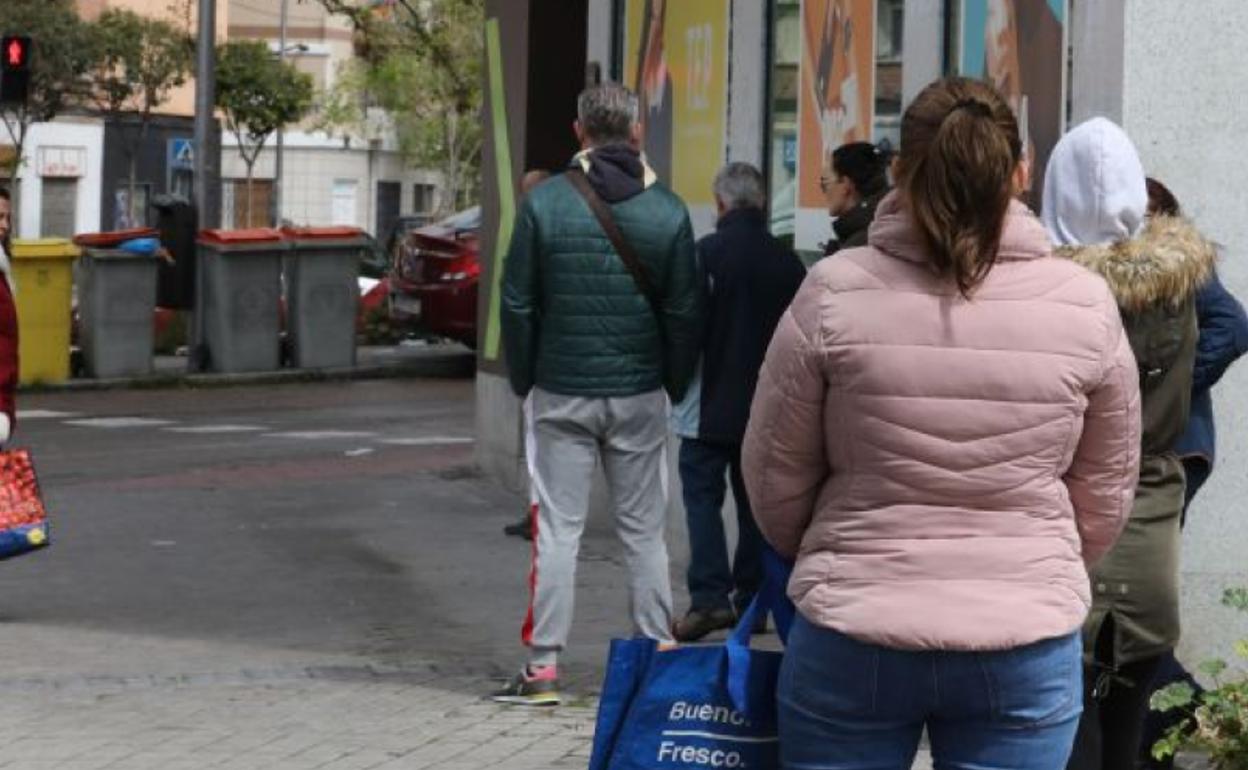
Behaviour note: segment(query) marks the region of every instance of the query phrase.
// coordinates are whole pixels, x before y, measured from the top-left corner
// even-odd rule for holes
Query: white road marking
[[[110,418],[93,418],[74,420],[69,420],[64,424],[82,427],[89,427],[105,429],[113,429],[166,426],[175,424],[175,421],[151,418],[131,417],[114,417]]]
[[[376,434],[372,432],[328,430],[320,431],[298,431],[265,433],[264,438],[278,438],[303,440],[356,439],[373,438]]]
[[[67,419],[81,417],[81,413],[62,412],[58,411],[33,409],[34,410],[17,410],[17,420],[59,419]]]
[[[225,424],[221,425],[207,425],[164,428],[168,432],[183,434],[226,434],[256,432],[263,431],[264,427],[257,426]]]
[[[376,450],[370,447],[365,448],[361,448],[349,450],[344,453],[346,457],[359,457],[368,455],[374,453]]]
[[[474,444],[476,439],[469,437],[430,436],[425,437],[382,439],[379,443],[395,446],[430,446]]]

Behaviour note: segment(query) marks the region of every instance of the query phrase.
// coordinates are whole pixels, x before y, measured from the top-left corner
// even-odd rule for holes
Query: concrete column
[[[902,104],[907,106],[925,86],[943,75],[943,63],[945,43],[944,34],[945,0],[906,0],[904,19]]]
[[[1118,123],[1123,121],[1125,29],[1126,0],[1074,0],[1072,7],[1071,41],[1073,57],[1071,79],[1071,109],[1070,124],[1075,125],[1094,116],[1105,116]]]
[[[729,70],[728,160],[746,162],[762,167],[768,130],[768,106],[766,102],[767,52],[768,4],[752,0],[733,0],[732,9],[731,50]]]
[[[587,47],[587,60],[590,64],[599,63],[604,80],[611,79],[611,68],[614,38],[613,34],[614,24],[612,0],[588,0]]]
[[[1130,0],[1121,11],[1123,18],[1123,71],[1120,89],[1124,126],[1138,147],[1147,171],[1167,183],[1201,231],[1223,247],[1219,269],[1224,285],[1242,300],[1248,299],[1248,219],[1244,219],[1242,198],[1238,193],[1248,175],[1248,157],[1242,150],[1242,127],[1248,123],[1248,101],[1243,98],[1242,30],[1248,27],[1248,4],[1240,0],[1205,0],[1198,4],[1158,0]],[[1243,636],[1244,619],[1217,604],[1225,587],[1248,586],[1248,530],[1243,502],[1248,496],[1248,364],[1241,360],[1214,390],[1218,433],[1217,468],[1192,505],[1183,539],[1183,657],[1189,662],[1230,654],[1233,640]],[[1078,0],[1077,6],[1123,5],[1122,0]],[[1106,34],[1104,41],[1088,38],[1088,48],[1111,45],[1119,36]]]

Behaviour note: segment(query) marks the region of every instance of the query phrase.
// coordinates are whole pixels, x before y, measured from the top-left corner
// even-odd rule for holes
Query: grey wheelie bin
[[[292,251],[286,262],[286,290],[293,365],[298,368],[333,368],[354,366],[356,356],[356,327],[359,303],[358,275],[361,256],[369,241],[360,229],[348,227],[284,228],[283,235],[291,243]]]
[[[159,257],[154,253],[139,253],[113,248],[107,249],[87,248],[80,259],[78,279],[80,331],[84,363],[88,376],[102,379],[151,375],[153,368],[154,325]]]
[[[198,241],[202,285],[200,295],[202,317],[200,331],[205,348],[207,368],[214,372],[233,373],[276,370],[280,368],[281,292],[282,259],[290,249],[277,229],[259,228],[248,230],[207,230],[201,232]]]

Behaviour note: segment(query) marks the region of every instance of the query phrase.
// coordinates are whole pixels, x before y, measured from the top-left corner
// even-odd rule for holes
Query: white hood
[[[1048,162],[1043,193],[1042,219],[1053,241],[1060,246],[1110,244],[1136,237],[1144,226],[1148,202],[1144,170],[1135,147],[1124,131],[1106,118],[1093,118],[1068,132],[1056,146]]]

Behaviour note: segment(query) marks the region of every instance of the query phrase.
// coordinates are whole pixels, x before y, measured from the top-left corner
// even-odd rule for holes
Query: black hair
[[[851,179],[860,196],[868,198],[888,189],[887,170],[892,156],[887,147],[877,146],[868,142],[854,142],[839,146],[832,154],[832,170],[839,176]]]
[[[1168,187],[1155,178],[1147,177],[1146,182],[1148,197],[1148,215],[1160,215],[1176,217],[1182,216],[1181,207],[1176,197]]]

